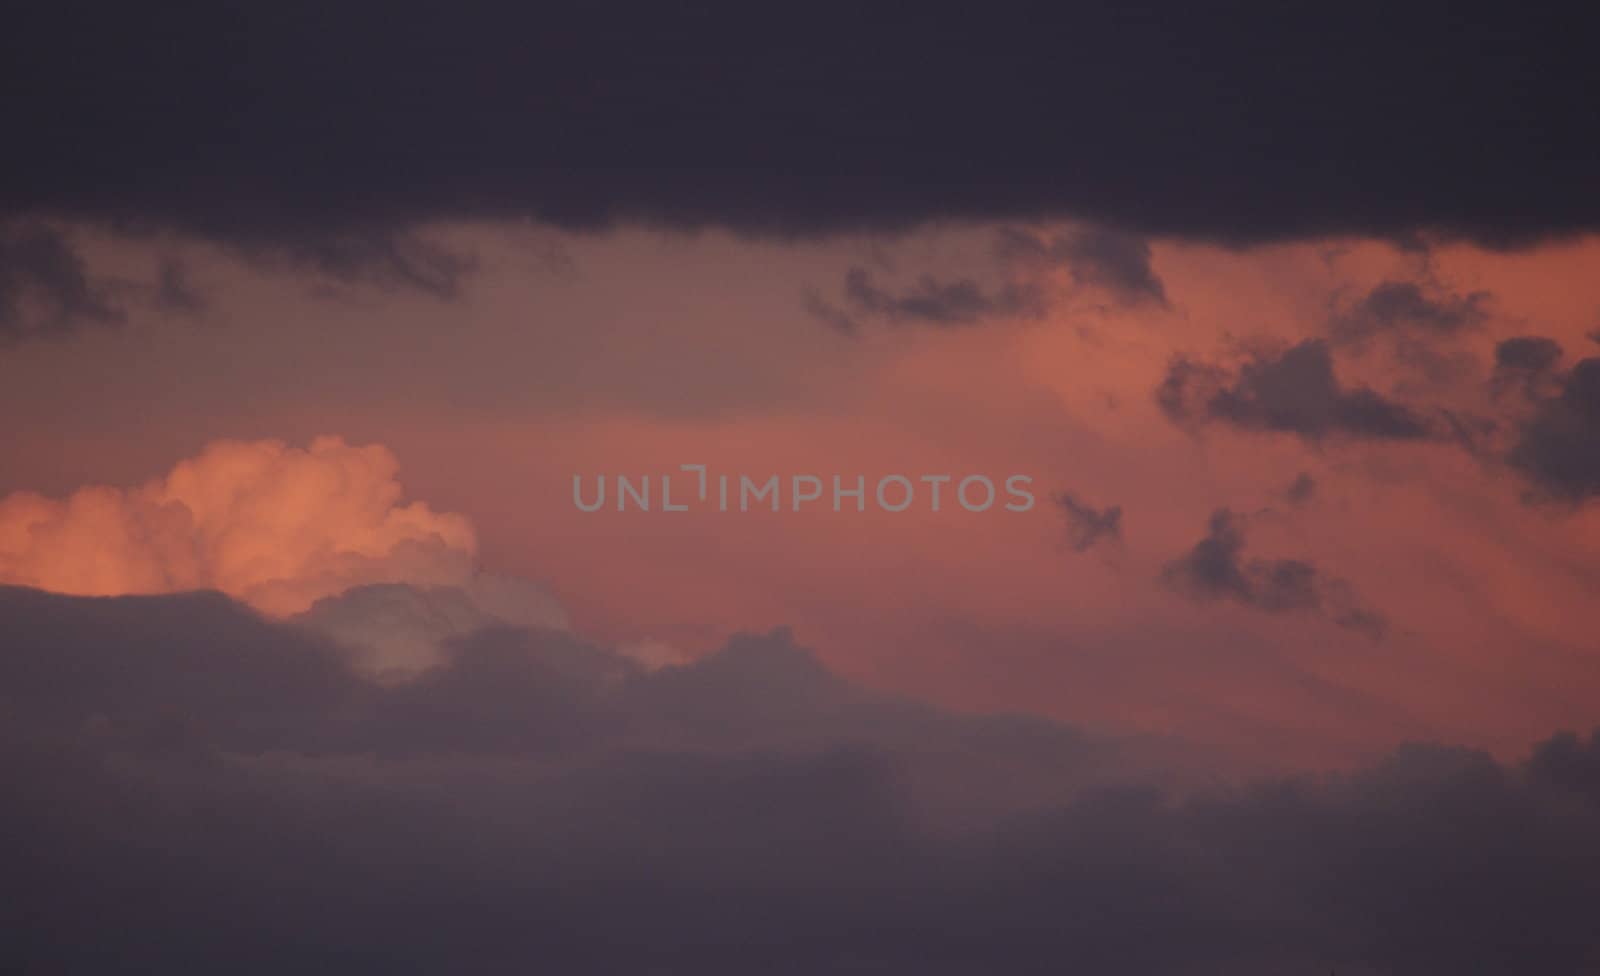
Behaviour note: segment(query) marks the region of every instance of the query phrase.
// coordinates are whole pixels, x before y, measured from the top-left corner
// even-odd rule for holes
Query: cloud
[[[1294,505],[1302,505],[1308,503],[1315,497],[1318,485],[1315,479],[1308,472],[1301,472],[1284,491],[1284,498]]]
[[[1103,509],[1097,509],[1079,500],[1070,491],[1056,495],[1055,500],[1067,523],[1068,543],[1074,552],[1086,552],[1100,542],[1120,542],[1122,538],[1122,510],[1120,506],[1109,506]]]
[[[1423,418],[1409,408],[1370,389],[1344,387],[1336,377],[1328,342],[1311,338],[1276,354],[1257,353],[1234,374],[1216,365],[1175,358],[1156,392],[1157,403],[1175,423],[1221,422],[1247,430],[1291,433],[1313,442],[1333,435],[1367,439],[1423,439],[1433,434]]]
[[[1355,306],[1335,316],[1330,323],[1330,333],[1336,342],[1358,342],[1378,336],[1409,332],[1431,337],[1450,336],[1480,325],[1489,318],[1486,306],[1491,297],[1487,291],[1476,291],[1464,296],[1448,293],[1429,296],[1416,282],[1387,280],[1373,287]]]
[[[1019,18],[943,2],[924,9],[914,26],[884,11],[839,22],[793,15],[778,23],[735,9],[689,18],[651,4],[547,12],[474,1],[450,17],[425,4],[356,2],[333,11],[287,8],[269,15],[183,4],[146,14],[99,4],[90,33],[77,13],[40,4],[8,24],[0,87],[19,93],[11,124],[29,140],[0,170],[0,208],[173,225],[212,235],[300,237],[307,229],[504,215],[592,228],[629,218],[683,226],[723,225],[761,233],[850,232],[950,219],[1084,217],[1132,230],[1238,241],[1435,229],[1497,243],[1597,227],[1600,200],[1584,166],[1597,147],[1585,106],[1570,93],[1596,87],[1581,12],[1540,18],[1510,10],[1441,27],[1432,10],[1390,11],[1374,32],[1367,7],[1248,11],[1250,30],[1173,1],[1133,19],[1112,6]],[[1495,132],[1537,132],[1541,138],[1485,138]],[[1495,71],[1480,71],[1483,50],[1495,51]],[[83,66],[62,85],[61,64]],[[138,53],[161,49],[158,65]]]
[[[565,611],[543,588],[524,580],[479,573],[455,586],[419,585],[388,582],[356,586],[319,599],[304,612],[290,618],[293,622],[340,642],[351,652],[351,664],[362,674],[381,681],[408,681],[447,662],[450,642],[489,629],[511,627],[565,630],[568,624]]]
[[[1549,497],[1571,502],[1580,502],[1600,494],[1600,358],[1587,358],[1579,361],[1560,378],[1557,393],[1538,401],[1531,415],[1521,425],[1506,458],[1510,464],[1531,479],[1539,491]]]
[[[110,300],[108,284],[92,278],[82,257],[65,236],[53,228],[35,224],[0,225],[0,342],[64,334],[85,325],[105,325],[121,323],[124,313]]]
[[[1268,612],[1305,611],[1325,612],[1335,624],[1378,639],[1385,631],[1386,623],[1381,615],[1360,605],[1347,582],[1327,576],[1312,563],[1301,559],[1247,559],[1244,518],[1224,507],[1212,513],[1207,533],[1187,554],[1165,565],[1161,580],[1179,593],[1199,601],[1227,601]]]
[[[1557,381],[1556,368],[1563,354],[1562,346],[1553,339],[1540,336],[1519,336],[1501,341],[1496,345],[1494,370],[1491,380],[1491,389],[1497,398],[1514,388],[1530,399],[1536,399],[1547,394],[1549,385]]]
[[[445,245],[414,228],[385,225],[364,225],[303,232],[295,235],[233,241],[237,254],[258,264],[308,270],[340,285],[366,284],[383,288],[413,290],[440,300],[456,299],[465,280],[479,269],[477,256]]]
[[[0,581],[77,594],[158,593],[207,588],[230,594],[261,610],[280,615],[304,611],[317,600],[365,583],[402,582],[430,585],[466,585],[476,577],[474,531],[464,516],[435,512],[422,502],[403,503],[396,458],[383,446],[354,447],[337,438],[323,437],[300,449],[275,441],[213,443],[163,476],[135,488],[86,487],[61,500],[24,492],[0,498]]]
[[[1168,305],[1164,284],[1153,270],[1149,243],[1141,237],[1104,227],[1092,227],[1059,235],[1048,240],[1031,233],[1013,228],[1003,229],[996,242],[996,255],[1007,262],[1049,267],[1066,266],[1077,285],[1103,288],[1118,300],[1128,304],[1151,302],[1164,306]]]
[[[155,305],[164,311],[188,314],[199,313],[205,306],[205,300],[193,284],[187,266],[177,259],[169,259],[161,262],[155,287]]]
[[[811,313],[846,333],[856,332],[863,317],[897,324],[919,324],[940,327],[970,326],[991,318],[1024,316],[1031,317],[1043,314],[1046,304],[1041,288],[1031,283],[1008,282],[990,290],[971,278],[946,281],[927,275],[921,276],[913,287],[901,293],[895,293],[881,287],[867,269],[855,266],[847,272],[842,296],[847,308],[840,309],[814,292],[806,293],[806,306]]]
[[[1472,749],[1417,743],[1349,774],[1186,789],[1139,765],[1136,743],[1098,738],[1048,722],[955,714],[870,694],[826,673],[783,633],[742,636],[698,665],[644,674],[616,655],[560,634],[495,632],[456,644],[450,665],[408,685],[373,685],[351,677],[327,644],[212,594],[91,600],[0,588],[7,647],[0,659],[0,772],[13,791],[0,812],[0,903],[9,920],[3,958],[12,968],[94,972],[109,958],[138,970],[439,972],[487,958],[495,968],[570,973],[1057,972],[1064,957],[1098,972],[1396,972],[1440,976],[1475,970],[1583,973],[1600,950],[1592,919],[1600,839],[1600,737],[1554,736],[1523,762],[1503,763]],[[952,798],[989,802],[991,790],[1008,795],[949,821],[928,818]]]

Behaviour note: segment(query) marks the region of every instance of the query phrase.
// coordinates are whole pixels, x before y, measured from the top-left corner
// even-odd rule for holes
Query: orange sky
[[[1265,761],[1341,765],[1410,738],[1443,738],[1512,752],[1560,727],[1589,728],[1600,713],[1596,601],[1600,520],[1595,508],[1530,503],[1520,474],[1449,444],[1388,443],[1173,425],[1152,396],[1175,355],[1231,364],[1253,347],[1317,337],[1381,281],[1407,280],[1437,298],[1484,293],[1482,321],[1457,335],[1411,344],[1386,336],[1335,351],[1338,377],[1417,404],[1507,415],[1487,389],[1495,342],[1520,334],[1557,338],[1570,363],[1597,350],[1586,336],[1600,324],[1600,240],[1502,254],[1441,242],[1420,253],[1378,242],[1328,241],[1238,250],[1154,241],[1152,262],[1169,302],[1129,304],[1062,269],[1016,269],[991,260],[992,227],[957,228],[900,239],[778,244],[632,231],[588,238],[466,224],[435,229],[440,240],[477,251],[484,268],[453,301],[250,265],[181,239],[163,245],[191,263],[206,303],[193,317],[139,312],[121,326],[13,346],[0,359],[0,408],[12,418],[0,489],[60,496],[93,482],[139,490],[214,441],[277,438],[302,448],[323,433],[392,450],[405,497],[344,508],[293,496],[333,522],[298,542],[272,521],[255,524],[249,569],[127,578],[130,590],[212,584],[248,599],[263,577],[305,580],[319,564],[303,552],[370,550],[389,513],[419,500],[478,568],[542,581],[569,612],[575,631],[601,641],[661,641],[694,655],[734,631],[788,624],[840,672],[961,707],[1023,709],[1103,727],[1180,734]],[[569,497],[573,474],[660,474],[695,461],[729,473],[1032,475],[1041,504],[1029,513],[577,513]],[[1309,560],[1390,622],[1381,641],[1334,625],[1327,615],[1190,600],[1160,582],[1163,568],[1200,541],[1213,510],[1244,513],[1250,557]],[[970,274],[990,288],[1025,276],[1052,296],[1042,317],[1000,315],[966,328],[866,321],[859,335],[844,336],[805,311],[806,289],[837,299],[846,269],[867,266],[885,283]],[[103,592],[110,543],[91,526],[85,540],[34,547],[54,575],[6,562],[10,581]],[[1124,512],[1122,542],[1073,553],[1050,495],[1059,490]],[[86,236],[92,268],[112,279],[138,276],[157,249]],[[1283,493],[1301,472],[1317,481],[1315,497],[1296,506]],[[303,491],[347,499],[348,479],[306,486]],[[256,599],[263,610],[291,612],[305,601]],[[12,498],[0,526],[15,529],[25,502]]]

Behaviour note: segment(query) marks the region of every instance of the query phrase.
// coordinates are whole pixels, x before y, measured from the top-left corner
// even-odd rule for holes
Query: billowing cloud
[[[134,488],[86,487],[61,500],[22,491],[0,500],[0,581],[77,594],[161,593],[195,589],[217,589],[270,614],[292,614],[356,585],[386,581],[457,586],[474,578],[476,541],[471,524],[461,515],[435,512],[423,502],[403,503],[396,458],[384,446],[352,446],[337,438],[323,437],[300,449],[275,441],[213,443],[160,478]]]
[[[1243,429],[1295,434],[1311,442],[1337,435],[1368,439],[1418,439],[1430,436],[1430,429],[1422,417],[1408,407],[1366,387],[1345,387],[1336,376],[1328,342],[1311,338],[1278,353],[1257,353],[1233,373],[1219,366],[1175,358],[1156,392],[1157,402],[1168,417],[1179,423],[1223,422]]]
[[[1337,625],[1367,634],[1374,638],[1381,637],[1387,625],[1382,616],[1358,603],[1348,582],[1324,574],[1315,564],[1303,559],[1263,559],[1246,557],[1245,518],[1225,508],[1212,513],[1207,534],[1188,553],[1164,566],[1162,580],[1176,591],[1199,601],[1225,600],[1268,612],[1305,611],[1326,612]]]

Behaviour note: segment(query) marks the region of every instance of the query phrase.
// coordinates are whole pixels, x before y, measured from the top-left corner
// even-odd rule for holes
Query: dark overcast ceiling
[[[570,226],[599,226],[619,218],[784,233],[903,227],[938,218],[1090,217],[1138,230],[1241,242],[1333,232],[1405,233],[1424,228],[1505,244],[1600,223],[1592,12],[1455,4],[1282,3],[1057,5],[926,4],[874,10],[794,5],[416,3],[39,3],[8,15],[0,39],[1,96],[13,136],[0,160],[0,209],[150,222],[225,236],[271,236],[327,224],[493,215],[536,217]]]

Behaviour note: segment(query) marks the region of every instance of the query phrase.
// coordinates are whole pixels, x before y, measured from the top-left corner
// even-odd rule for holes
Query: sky
[[[4,817],[15,938],[0,953],[27,972],[134,968],[474,972],[1033,972],[1075,957],[1091,973],[1583,971],[1600,960],[1585,918],[1600,814],[1600,203],[1585,14],[1416,6],[1110,5],[1028,12],[934,4],[913,14],[635,5],[565,11],[405,4],[38,5],[0,39],[0,92],[17,137],[0,168],[0,662],[4,770],[29,798]],[[779,501],[739,505],[739,483],[777,476]],[[651,483],[651,505],[620,505],[619,477]]]

